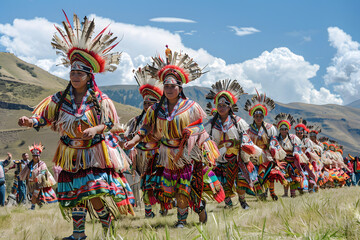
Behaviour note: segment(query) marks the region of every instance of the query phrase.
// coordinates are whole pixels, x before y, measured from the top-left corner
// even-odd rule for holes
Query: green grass
[[[281,198],[277,201],[258,202],[255,198],[247,197],[251,209],[245,211],[238,205],[228,211],[223,208],[224,203],[218,204],[211,202],[207,205],[208,217],[208,223],[204,225],[198,224],[198,215],[190,211],[187,228],[182,229],[176,229],[172,227],[176,219],[176,209],[170,210],[167,217],[162,217],[158,214],[154,219],[144,219],[144,209],[136,209],[136,217],[125,216],[114,223],[115,229],[115,237],[106,237],[110,239],[183,239],[189,240],[196,239],[360,239],[360,188],[356,187],[320,190],[317,194],[305,194],[294,199],[290,198]],[[63,220],[57,204],[50,204],[34,211],[27,210],[25,206],[0,208],[0,231],[4,239],[60,239],[71,234],[73,223]],[[101,223],[88,219],[86,225],[86,234],[89,239],[102,239]],[[277,192],[281,195],[282,187],[277,185]],[[238,202],[234,197],[233,202]],[[156,214],[160,209],[155,209]]]

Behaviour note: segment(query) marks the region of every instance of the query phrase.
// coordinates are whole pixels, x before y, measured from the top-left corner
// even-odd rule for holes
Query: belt
[[[86,149],[91,147],[99,143],[104,140],[105,140],[103,136],[100,134],[96,134],[94,137],[94,138],[86,140],[84,139],[70,138],[69,136],[65,135],[60,138],[61,142],[71,148],[78,149]]]

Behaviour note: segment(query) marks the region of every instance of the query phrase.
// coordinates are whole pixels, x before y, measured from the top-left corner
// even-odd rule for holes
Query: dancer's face
[[[22,156],[23,160],[25,160],[25,161],[29,159],[29,157],[28,153],[24,153]]]
[[[70,72],[70,80],[73,87],[74,88],[77,90],[81,90],[86,88],[86,85],[89,80],[90,82],[90,76],[86,73],[82,71],[74,70]]]
[[[143,100],[143,108],[145,111],[155,103],[155,102],[145,100],[144,102]]]
[[[280,128],[280,133],[283,138],[285,138],[287,136],[288,132],[288,128]]]
[[[296,132],[296,136],[300,138],[301,140],[304,136],[304,132],[301,130],[299,131],[298,129]]]
[[[179,85],[171,84],[165,84],[164,87],[164,93],[166,98],[170,100],[174,100],[174,99],[178,98],[181,91],[181,87],[177,86]]]
[[[255,123],[258,125],[261,125],[263,121],[264,117],[264,115],[262,114],[257,114],[259,113],[253,115]]]
[[[219,103],[217,106],[217,110],[220,116],[223,117],[227,117],[229,115],[230,107],[230,106],[224,103]]]
[[[32,158],[35,163],[39,162],[40,158],[40,155],[32,155]]]

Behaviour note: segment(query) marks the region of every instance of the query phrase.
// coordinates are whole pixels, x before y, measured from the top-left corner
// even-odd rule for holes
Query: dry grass
[[[171,228],[176,220],[176,211],[172,209],[167,217],[156,217],[152,219],[144,219],[144,209],[136,209],[137,217],[124,217],[115,223],[116,239],[358,239],[360,235],[360,187],[321,190],[318,194],[306,194],[295,199],[287,198],[280,198],[279,201],[258,202],[253,198],[247,198],[252,209],[245,211],[238,206],[228,210],[223,209],[224,204],[208,203],[208,223],[204,225],[198,225],[198,216],[194,213],[189,213],[188,226],[183,229],[177,229]],[[60,239],[71,234],[73,224],[63,220],[56,203],[33,211],[28,210],[25,206],[0,208],[0,238],[7,239]],[[86,226],[86,233],[89,239],[101,239],[102,232],[100,223],[88,220]],[[277,191],[281,192],[280,185]]]

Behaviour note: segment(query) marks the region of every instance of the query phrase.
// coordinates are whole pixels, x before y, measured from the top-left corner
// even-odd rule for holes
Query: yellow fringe
[[[105,160],[106,166],[112,166],[112,164],[111,164],[108,151],[105,141],[102,141],[101,143],[103,150],[103,152]]]
[[[48,97],[44,99],[37,105],[32,113],[37,115],[41,115],[41,114],[49,104],[51,101],[52,96],[48,96]]]

